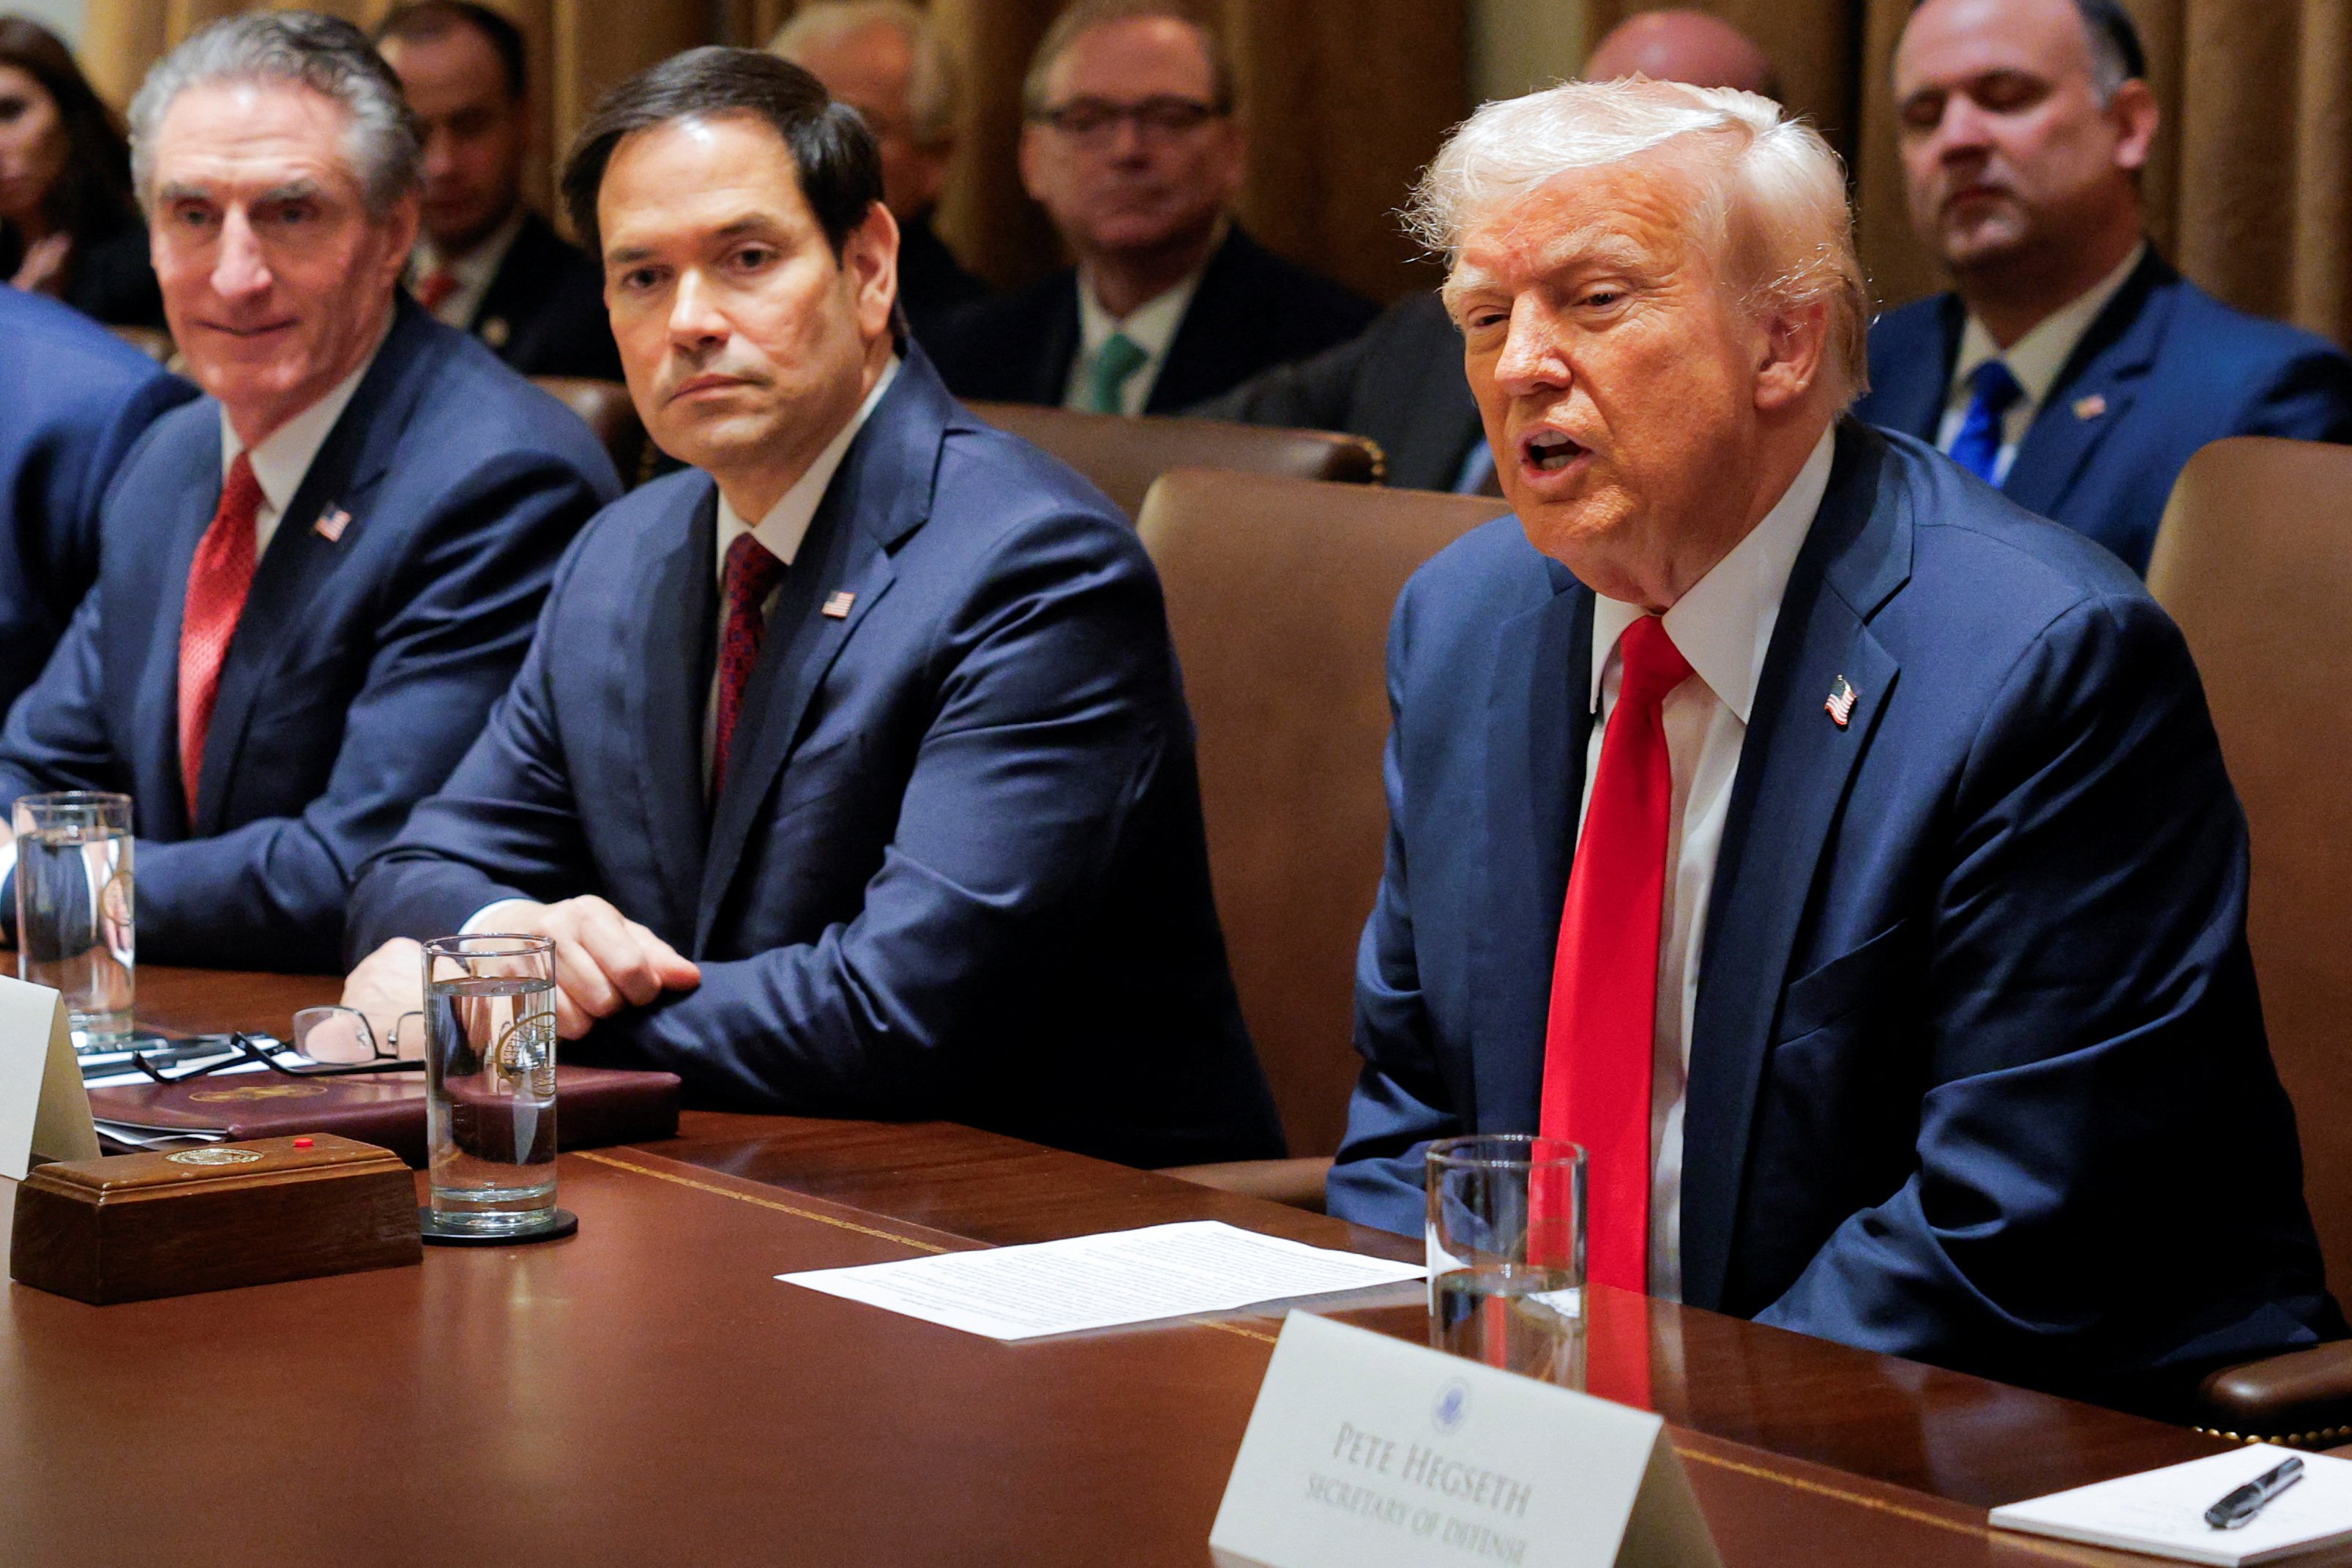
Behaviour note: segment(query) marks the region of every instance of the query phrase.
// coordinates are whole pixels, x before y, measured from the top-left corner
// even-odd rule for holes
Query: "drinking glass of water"
[[[554,943],[549,937],[479,934],[439,938],[424,945],[430,1205],[425,1219],[429,1238],[520,1240],[550,1234],[567,1218],[556,1209],[556,1050]]]
[[[77,1048],[116,1047],[131,1035],[134,982],[132,801],[126,795],[77,791],[28,795],[17,800],[13,812],[20,979],[58,990],[63,998]]]
[[[1432,1344],[1454,1353],[1573,1387],[1583,1387],[1586,1153],[1576,1142],[1531,1135],[1487,1134],[1437,1141],[1427,1151],[1427,1255]]]

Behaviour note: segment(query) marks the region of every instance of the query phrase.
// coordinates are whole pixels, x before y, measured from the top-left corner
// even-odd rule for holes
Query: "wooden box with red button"
[[[321,1133],[42,1165],[17,1186],[9,1271],[17,1282],[98,1305],[418,1263],[422,1257],[415,1177],[388,1150],[334,1135]]]

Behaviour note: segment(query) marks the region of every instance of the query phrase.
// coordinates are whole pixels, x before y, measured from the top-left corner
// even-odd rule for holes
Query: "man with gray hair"
[[[2237,434],[2352,441],[2352,359],[2315,335],[2231,310],[2176,273],[2148,244],[2139,183],[2159,121],[2139,37],[2119,0],[1927,0],[1916,5],[1897,48],[1893,82],[1911,222],[1955,289],[1883,316],[1871,330],[1872,393],[1855,411],[1864,420],[1926,438],[2023,507],[2076,528],[2142,571],[2179,472],[2200,447]]]
[[[1358,1045],[1366,1061],[1329,1191],[1332,1213],[1404,1232],[1420,1228],[1430,1142],[1465,1132],[1541,1133],[1588,1151],[1590,1279],[1888,1352],[2115,1401],[2156,1405],[2208,1366],[2341,1334],[2302,1196],[2294,1119],[2269,1060],[2245,939],[2245,833],[2183,641],[2129,573],[2096,545],[2011,506],[1925,446],[1840,417],[1864,378],[1864,299],[1837,161],[1817,136],[1751,94],[1636,81],[1573,84],[1480,110],[1438,154],[1415,200],[1416,226],[1451,265],[1445,290],[1513,518],[1477,530],[1432,561],[1400,598],[1391,643],[1390,858],[1359,965]],[[2227,1236],[2228,1268],[2183,1266],[2183,1237]]]
[[[834,98],[856,109],[873,132],[879,153],[885,200],[899,227],[898,299],[917,340],[930,342],[945,318],[988,297],[987,286],[964,269],[933,226],[955,146],[959,81],[954,60],[928,14],[908,0],[824,0],[801,9],[770,41],[769,51],[812,72]]]
[[[163,962],[284,970],[335,968],[352,874],[454,766],[522,658],[556,559],[574,531],[619,488],[608,460],[583,424],[464,334],[433,321],[397,287],[418,226],[418,136],[396,80],[357,30],[338,19],[279,11],[226,19],[199,32],[153,68],[131,110],[134,170],[171,329],[203,396],[158,419],[126,458],[102,507],[99,577],[54,656],[0,731],[0,813],[36,791],[89,789],[131,794],[137,816],[138,934],[142,955]]]

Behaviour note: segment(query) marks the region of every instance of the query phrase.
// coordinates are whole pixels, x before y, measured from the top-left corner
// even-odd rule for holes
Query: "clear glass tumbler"
[[[1580,1389],[1585,1379],[1582,1291],[1585,1277],[1585,1150],[1571,1142],[1529,1135],[1486,1134],[1438,1141],[1427,1150],[1427,1254],[1431,1342],[1436,1349]]]
[[[126,795],[78,791],[28,795],[16,802],[12,822],[17,853],[16,879],[20,979],[58,989],[64,1000],[77,1048],[117,1047],[133,1033],[134,973],[132,801]]]
[[[552,939],[525,935],[481,934],[438,938],[424,945],[430,1205],[433,1224],[443,1230],[485,1236],[517,1235],[545,1228],[556,1219],[555,955]]]

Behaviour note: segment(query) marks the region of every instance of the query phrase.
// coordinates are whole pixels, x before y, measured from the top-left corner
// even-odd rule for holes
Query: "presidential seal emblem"
[[[261,1162],[265,1156],[254,1151],[232,1148],[200,1148],[169,1154],[165,1157],[170,1163],[199,1166],[225,1166],[248,1164]]]

